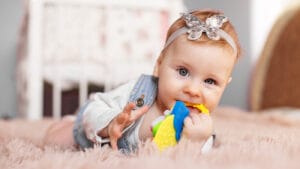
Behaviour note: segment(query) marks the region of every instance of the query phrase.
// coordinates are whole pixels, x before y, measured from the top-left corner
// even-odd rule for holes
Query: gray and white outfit
[[[149,75],[141,75],[138,80],[134,80],[127,83],[109,92],[103,93],[96,93],[90,97],[89,101],[81,108],[79,112],[74,126],[73,133],[76,143],[82,148],[86,148],[93,147],[94,144],[102,145],[105,142],[104,139],[97,135],[97,133],[107,126],[113,118],[114,118],[121,112],[128,102],[136,102],[136,109],[137,109],[145,105],[151,106],[154,102],[156,98],[157,92],[157,84],[158,80],[156,77]],[[137,120],[123,131],[122,137],[118,141],[118,147],[121,151],[125,152],[129,152],[134,151],[137,147],[139,143],[139,137],[138,135],[141,123],[144,116],[143,116]],[[203,152],[211,148],[215,136],[211,136],[206,142],[202,149]]]

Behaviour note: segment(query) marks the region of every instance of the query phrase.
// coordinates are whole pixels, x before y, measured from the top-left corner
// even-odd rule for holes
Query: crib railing
[[[28,21],[25,25],[28,30],[24,37],[27,37],[22,46],[27,46],[27,50],[23,50],[21,59],[18,64],[19,110],[23,116],[29,119],[39,119],[43,117],[43,82],[46,81],[53,85],[53,118],[61,118],[61,99],[62,91],[74,87],[75,85],[79,86],[79,102],[81,106],[86,100],[88,96],[88,83],[103,85],[106,90],[110,90],[119,84],[131,79],[135,78],[142,73],[152,73],[152,69],[156,58],[162,48],[167,28],[173,20],[179,16],[179,12],[183,11],[183,6],[181,0],[155,0],[142,2],[134,0],[28,0]]]

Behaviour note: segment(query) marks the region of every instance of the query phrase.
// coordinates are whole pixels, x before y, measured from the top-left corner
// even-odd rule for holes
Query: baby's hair
[[[233,40],[236,46],[237,58],[239,58],[241,54],[241,47],[239,42],[238,37],[233,25],[229,21],[224,23],[221,29],[229,35]],[[215,10],[207,9],[203,9],[205,10],[193,10],[191,13],[199,19],[203,21],[204,21],[208,18],[215,15],[223,15],[223,13],[219,11]],[[175,21],[170,27],[167,33],[166,40],[167,41],[174,32],[183,27],[187,24],[186,23],[181,16],[180,18]],[[215,41],[211,40],[206,36],[200,36],[202,37],[198,40],[197,41],[205,42],[209,43],[220,44],[223,46],[227,46],[230,48],[231,46],[223,39],[222,39]]]

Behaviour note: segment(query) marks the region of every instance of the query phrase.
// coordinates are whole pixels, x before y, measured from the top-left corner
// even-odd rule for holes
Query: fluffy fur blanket
[[[192,143],[184,143],[169,149],[163,152],[159,152],[149,143],[142,145],[138,153],[126,156],[107,147],[98,147],[84,151],[79,151],[73,148],[59,147],[42,144],[42,138],[46,129],[54,120],[49,119],[45,119],[38,121],[28,121],[17,119],[8,121],[0,120],[0,164],[1,168],[7,168],[54,169],[63,168],[67,169],[94,168],[113,168],[133,169],[140,168],[151,169],[170,168],[174,169],[191,168],[220,168],[224,169],[245,168],[257,168],[267,169],[276,168],[280,169],[285,168],[300,168],[300,122],[299,117],[295,116],[283,115],[284,110],[276,111],[272,113],[251,113],[231,108],[223,108],[216,109],[216,111],[213,116],[217,135],[217,144],[215,148],[206,154],[199,154],[199,145]]]

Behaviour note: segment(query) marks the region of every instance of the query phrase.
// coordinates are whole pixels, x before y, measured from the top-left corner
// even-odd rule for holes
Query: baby
[[[107,93],[97,93],[93,94],[85,105],[81,107],[75,121],[66,119],[66,118],[50,127],[45,138],[45,143],[53,143],[63,145],[77,145],[83,148],[91,147],[96,144],[101,145],[109,143],[113,149],[121,149],[128,152],[136,149],[139,143],[153,138],[151,130],[151,124],[167,110],[171,109],[176,101],[181,101],[190,105],[197,105],[202,104],[212,113],[217,106],[224,90],[231,80],[231,74],[234,66],[240,54],[240,47],[237,35],[233,27],[226,17],[219,12],[211,10],[196,10],[189,13],[185,13],[171,25],[168,31],[165,45],[158,58],[152,75],[142,75],[136,80],[127,83]],[[204,149],[207,142],[213,140],[213,125],[211,117],[201,112],[192,106],[188,106],[189,114],[184,120],[184,124],[180,140],[189,140],[195,142],[203,143],[202,149]]]

